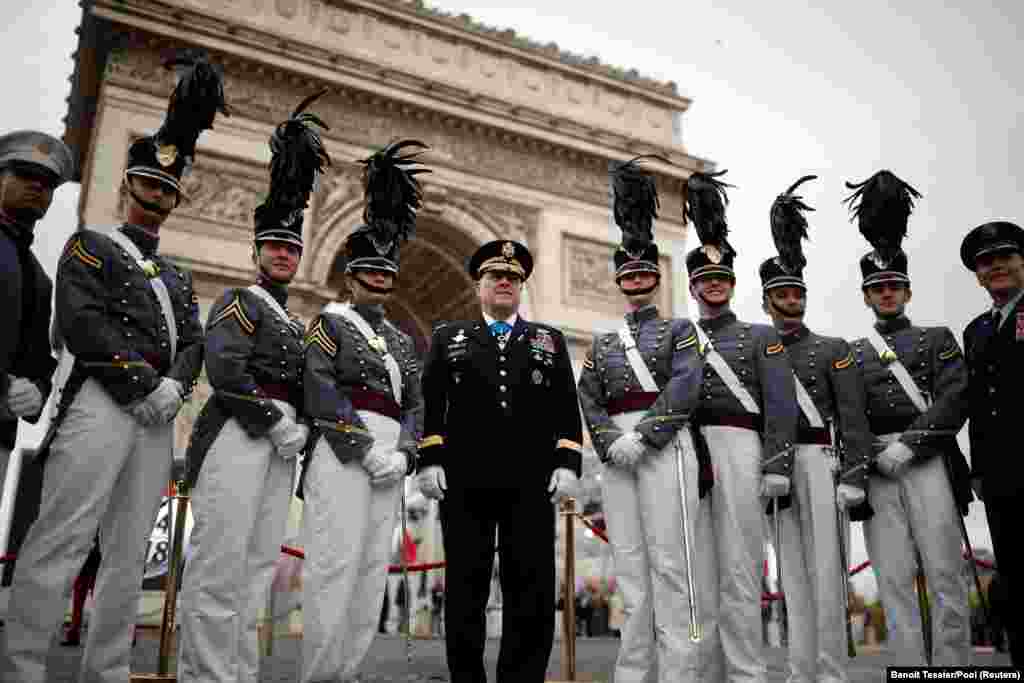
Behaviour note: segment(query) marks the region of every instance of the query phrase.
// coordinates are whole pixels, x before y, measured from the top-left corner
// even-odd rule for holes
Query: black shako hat
[[[479,280],[484,273],[490,271],[500,271],[518,274],[523,281],[527,280],[532,272],[534,264],[533,257],[526,246],[518,242],[510,240],[495,240],[486,243],[479,247],[469,260],[467,270],[470,276],[475,280]]]
[[[647,272],[660,276],[658,247],[653,240],[653,230],[659,204],[654,176],[640,166],[639,162],[648,158],[657,159],[666,163],[671,163],[656,155],[641,155],[623,163],[609,162],[609,179],[613,197],[612,210],[614,219],[622,234],[621,242],[614,252],[613,261],[615,268],[614,278],[617,283],[628,273]]]
[[[690,282],[711,275],[723,276],[735,280],[733,265],[736,252],[727,240],[728,229],[724,207],[728,204],[726,188],[734,187],[717,179],[728,172],[724,170],[716,173],[692,173],[683,188],[683,223],[692,222],[702,246],[693,250],[687,255],[686,262]]]
[[[166,115],[163,124],[155,134],[137,139],[129,147],[125,175],[149,177],[161,181],[182,195],[181,179],[190,171],[194,159],[196,142],[203,130],[212,129],[217,111],[230,116],[224,97],[223,83],[220,68],[210,63],[203,51],[188,50],[163,65],[168,68],[175,68],[178,72],[177,84],[169,99]]]
[[[803,212],[815,210],[803,202],[803,197],[793,194],[801,184],[818,177],[814,175],[805,175],[798,180],[774,200],[770,212],[770,227],[778,255],[762,262],[759,270],[763,291],[786,286],[795,286],[806,290],[806,284],[803,278],[803,270],[807,262],[802,249],[802,240],[806,239],[808,224]]]
[[[407,241],[415,232],[416,213],[422,202],[422,190],[416,175],[431,171],[419,165],[416,157],[429,148],[424,143],[414,140],[400,140],[391,143],[371,156],[360,161],[364,166],[364,224],[359,227],[345,240],[346,274],[356,270],[376,270],[397,274],[399,269],[399,250],[402,242]],[[405,148],[414,148],[411,153],[401,154]]]
[[[851,219],[856,216],[860,232],[875,249],[859,259],[862,275],[862,289],[885,282],[898,282],[910,285],[907,256],[900,246],[906,235],[908,219],[916,199],[922,197],[919,192],[888,170],[881,170],[860,183],[846,182],[846,186],[855,191],[844,200],[851,212]]]
[[[289,119],[279,124],[268,141],[273,156],[270,163],[270,186],[267,199],[254,210],[254,242],[281,241],[303,247],[302,231],[305,209],[318,177],[331,162],[315,126],[328,131],[328,126],[315,114],[305,113],[305,109],[317,99],[327,92],[326,88],[304,99],[298,106]]]
[[[1016,252],[1024,255],[1024,229],[1011,222],[1005,221],[993,221],[978,226],[970,231],[962,241],[960,255],[965,267],[972,271],[976,271],[978,257],[988,254],[1000,252]]]

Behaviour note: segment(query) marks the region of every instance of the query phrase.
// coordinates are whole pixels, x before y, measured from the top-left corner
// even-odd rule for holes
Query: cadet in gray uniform
[[[197,57],[182,72],[161,130],[130,145],[122,189],[127,223],[115,228],[84,229],[71,236],[58,265],[56,289],[55,336],[64,342],[54,388],[59,409],[37,456],[45,459],[42,506],[21,550],[11,592],[3,681],[42,683],[47,679],[46,660],[50,642],[63,617],[73,580],[89,555],[98,529],[102,557],[79,679],[85,683],[124,683],[129,677],[132,641],[148,539],[164,489],[169,482],[173,452],[172,421],[193,389],[203,361],[203,336],[191,274],[158,255],[159,229],[181,197],[180,177],[191,164],[199,134],[211,126],[216,111],[225,109],[219,73],[207,62]]]
[[[408,148],[426,148],[416,141],[397,141],[363,161],[366,196],[363,225],[346,239],[346,278],[352,303],[330,303],[312,323],[306,339],[305,408],[320,433],[304,476],[304,531],[307,558],[303,568],[304,628],[301,681],[346,681],[355,676],[374,638],[385,590],[391,541],[400,506],[405,476],[415,471],[418,442],[422,433],[423,405],[416,352],[411,337],[386,320],[384,307],[392,294],[399,267],[399,244],[412,234],[422,194],[415,175],[428,169],[413,166],[416,153],[402,154]]]
[[[947,327],[917,327],[904,314],[911,297],[906,255],[900,247],[914,200],[920,194],[889,171],[880,171],[861,184],[847,186],[856,190],[848,199],[862,232],[875,249],[861,259],[864,299],[877,321],[867,337],[853,341],[854,355],[867,392],[867,416],[877,451],[867,499],[875,514],[864,524],[867,548],[886,613],[890,665],[918,666],[928,661],[942,666],[966,666],[970,658],[968,606],[957,514],[966,514],[971,495],[967,465],[955,439],[967,416],[965,397],[967,376],[964,359],[955,337]],[[933,598],[929,602],[933,658],[924,652],[922,626],[913,579],[922,570]]]
[[[302,113],[312,98],[302,102],[290,119],[278,125],[271,139],[270,188],[266,201],[256,208],[253,259],[257,267],[256,285],[228,289],[209,311],[206,334],[206,370],[214,391],[195,424],[188,454],[189,478],[196,483],[192,496],[195,523],[190,538],[191,552],[183,580],[178,676],[180,681],[259,681],[260,655],[257,628],[257,613],[266,606],[289,511],[296,457],[305,444],[310,430],[302,421],[304,353],[302,325],[287,312],[288,285],[296,274],[303,248],[303,213],[317,176],[330,161],[313,126],[320,122],[314,115]]]
[[[844,339],[820,336],[803,324],[808,290],[802,275],[806,262],[800,241],[807,237],[807,222],[802,212],[811,209],[794,193],[799,185],[816,176],[805,176],[776,199],[771,210],[771,228],[779,255],[764,261],[759,269],[763,290],[763,306],[780,335],[795,376],[799,416],[794,463],[791,478],[791,507],[781,512],[781,564],[787,612],[790,682],[847,681],[845,614],[848,569],[841,560],[835,505],[845,510],[864,501],[871,442],[865,415],[864,389],[850,347]],[[840,465],[835,437],[841,436],[846,456]],[[839,485],[834,484],[835,468],[841,468]],[[848,525],[844,521],[841,525],[845,543]]]
[[[699,647],[688,639],[688,602],[697,598],[688,594],[677,464],[681,448],[687,470],[687,507],[697,514],[697,462],[687,422],[697,403],[703,376],[696,333],[690,320],[662,318],[654,301],[659,292],[658,249],[652,238],[658,202],[654,180],[634,159],[613,169],[614,214],[624,239],[614,253],[615,279],[626,303],[625,323],[619,331],[596,336],[584,363],[578,386],[579,399],[592,441],[604,466],[601,479],[602,497],[615,559],[615,574],[623,596],[625,617],[615,675],[617,683],[644,683],[656,669],[659,682],[672,683],[697,676]],[[712,575],[694,569],[706,594]],[[698,554],[690,547],[690,558]]]
[[[718,577],[718,591],[707,600],[705,642],[708,649],[704,675],[713,680],[724,678],[763,681],[767,673],[763,656],[760,611],[763,550],[763,515],[767,502],[788,494],[796,433],[797,407],[792,372],[777,332],[773,327],[740,322],[729,308],[736,277],[732,266],[736,253],[728,242],[724,206],[726,185],[714,174],[695,173],[688,179],[685,212],[694,225],[703,246],[691,251],[687,257],[691,293],[699,305],[698,337],[705,363],[700,405],[694,420],[707,444],[715,480],[712,496],[701,502],[696,522],[698,547],[714,547],[714,568],[711,575]],[[702,539],[702,528],[710,528],[710,538]]]

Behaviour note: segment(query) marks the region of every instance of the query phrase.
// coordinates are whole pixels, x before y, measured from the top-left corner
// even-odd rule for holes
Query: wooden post
[[[562,503],[561,514],[564,519],[565,545],[563,583],[563,597],[564,601],[563,620],[562,675],[565,682],[576,681],[576,649],[575,586],[575,547],[574,520],[576,512],[574,498],[567,498]]]

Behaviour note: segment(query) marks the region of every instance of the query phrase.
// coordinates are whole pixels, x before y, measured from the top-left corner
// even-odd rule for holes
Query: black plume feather
[[[804,203],[801,196],[793,194],[800,185],[810,180],[816,179],[817,175],[807,175],[802,177],[776,198],[771,207],[770,216],[771,233],[779,255],[777,260],[783,269],[790,273],[801,272],[807,263],[802,248],[802,240],[807,238],[808,223],[802,212],[815,210]]]
[[[724,170],[716,173],[694,173],[688,178],[683,191],[683,215],[684,225],[689,221],[693,223],[697,231],[698,237],[702,245],[713,245],[723,253],[737,254],[727,240],[728,229],[725,212],[725,207],[728,203],[726,188],[735,187],[717,179],[728,171]]]
[[[888,170],[882,170],[858,184],[846,182],[847,188],[856,190],[843,201],[848,205],[853,215],[857,218],[860,231],[874,248],[876,253],[883,263],[888,264],[901,250],[901,244],[907,233],[907,223],[915,200],[921,197],[920,193]]]
[[[629,254],[637,258],[653,240],[653,223],[656,218],[659,204],[655,179],[637,163],[644,159],[652,158],[667,163],[672,163],[658,155],[642,155],[625,162],[614,165],[611,173],[614,196],[613,211],[615,221],[622,232],[622,247]]]
[[[360,162],[365,166],[363,175],[365,196],[364,220],[374,233],[378,244],[389,244],[397,239],[407,240],[414,234],[416,212],[422,204],[422,190],[416,175],[431,171],[426,168],[413,166],[420,163],[415,158],[430,147],[419,141],[413,140],[399,140],[389,144],[383,149]],[[408,147],[417,150],[404,154],[400,153]]]
[[[174,145],[189,165],[194,156],[197,139],[204,130],[211,129],[217,112],[230,116],[224,93],[222,74],[219,67],[209,62],[205,52],[198,50],[188,50],[163,64],[168,68],[175,68],[179,75],[177,84],[169,99],[166,117],[155,137],[158,146]]]
[[[270,189],[266,204],[287,212],[305,208],[315,185],[317,177],[331,162],[316,128],[330,129],[317,115],[303,111],[317,99],[328,92],[326,88],[302,100],[289,119],[277,126],[269,142],[272,154],[270,165]]]

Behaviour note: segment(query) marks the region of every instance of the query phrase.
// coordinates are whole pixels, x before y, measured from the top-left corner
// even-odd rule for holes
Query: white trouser
[[[762,586],[764,511],[767,500],[760,497],[761,473],[761,436],[755,431],[736,427],[712,425],[700,427],[709,448],[714,477],[714,487],[698,508],[698,548],[710,548],[711,575],[718,577],[717,591],[711,591],[701,603],[702,617],[706,625],[704,633],[706,657],[702,657],[702,680],[765,681],[766,669],[762,648],[761,598]]]
[[[94,604],[79,676],[80,683],[125,683],[129,677],[133,632],[136,621],[147,544],[161,499],[161,492],[169,483],[173,444],[172,424],[143,428],[91,378],[79,390],[55,436],[45,465],[40,511],[21,548],[13,583],[6,630],[7,656],[0,680],[22,683],[43,683],[47,680],[46,661],[51,639],[63,618],[73,582],[90,551],[98,528],[102,557],[94,592]]]
[[[789,634],[790,681],[794,683],[835,682],[846,681],[846,641],[844,592],[848,586],[839,556],[832,449],[821,445],[798,445],[791,477],[791,507],[781,512],[781,561]],[[844,521],[844,535],[849,527]]]
[[[658,672],[658,682],[672,683],[697,677],[699,646],[688,641],[689,604],[678,478],[676,444],[674,440],[659,452],[646,454],[634,468],[623,468],[610,464],[605,465],[601,481],[605,513],[614,556],[617,583],[622,594],[625,616],[614,680],[618,683],[642,683],[653,680],[653,669]],[[684,455],[688,508],[692,533],[697,511],[697,487],[698,467],[688,427],[679,432]],[[694,559],[694,576],[697,595],[707,595],[713,578],[709,567],[700,567],[699,559],[707,556],[698,547],[689,549]],[[612,416],[614,423],[625,432],[631,431],[643,416],[641,411]]]
[[[269,592],[287,523],[295,461],[280,457],[268,437],[252,439],[234,418],[226,421],[204,460],[192,496],[194,523],[190,539],[191,550],[182,585],[178,681],[258,683],[260,657],[257,627],[259,610],[268,604]],[[287,403],[274,401],[290,419],[295,419],[295,409]]]
[[[304,481],[303,534],[306,558],[303,567],[303,634],[301,678],[303,682],[344,681],[355,676],[372,643],[377,627],[384,594],[395,522],[398,514],[403,481],[384,487],[372,487],[369,475],[358,461],[341,464],[324,438],[317,445]],[[400,434],[400,424],[391,418],[367,411],[357,411],[374,438],[372,449],[382,452],[395,451]]]
[[[967,666],[970,660],[969,619],[966,582],[961,554],[961,540],[954,501],[944,464],[939,456],[911,464],[896,480],[874,474],[869,481],[869,499],[875,515],[864,524],[868,554],[877,578],[879,593],[886,616],[888,665],[919,666],[925,664],[921,621],[914,581],[917,570],[916,554],[919,550],[931,599],[933,664],[937,666]]]

